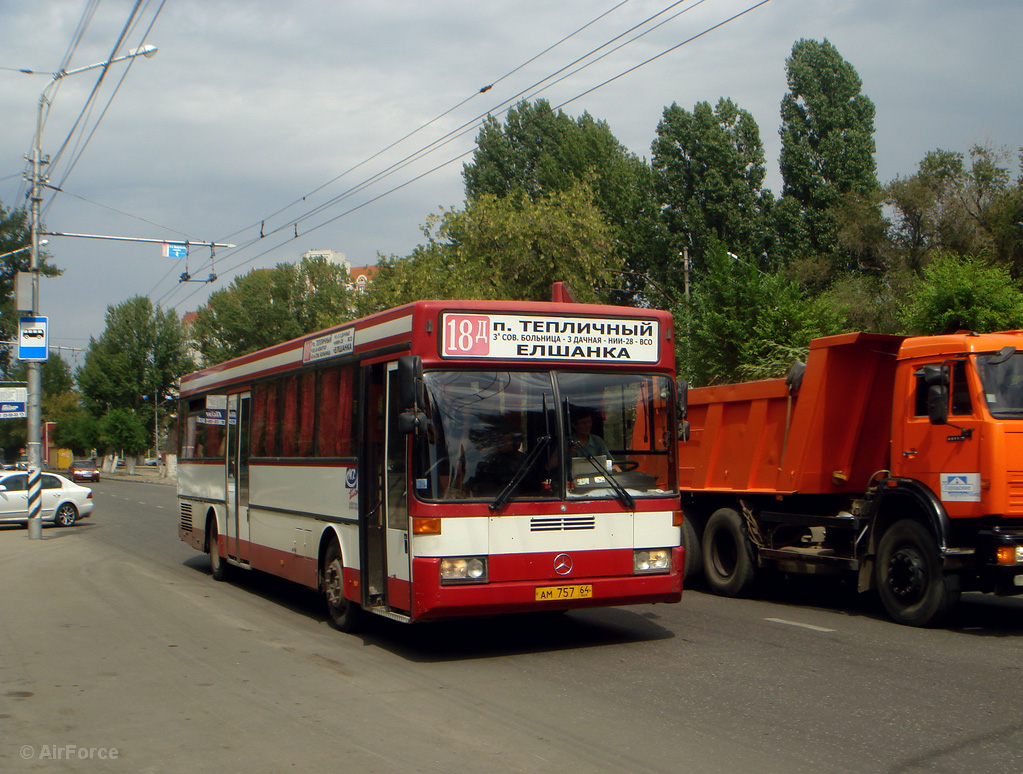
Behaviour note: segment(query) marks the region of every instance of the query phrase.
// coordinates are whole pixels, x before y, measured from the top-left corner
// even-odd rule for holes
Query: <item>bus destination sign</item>
[[[559,361],[584,360],[607,362],[656,363],[659,359],[659,321],[655,319],[633,318],[606,318],[449,312],[441,315],[442,333],[441,356],[455,358],[554,360]]]
[[[310,362],[346,354],[351,354],[354,350],[355,328],[347,328],[342,330],[306,341],[303,350],[303,363]]]

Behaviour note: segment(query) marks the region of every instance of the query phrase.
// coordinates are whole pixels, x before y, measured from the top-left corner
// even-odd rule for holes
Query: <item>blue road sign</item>
[[[48,317],[20,317],[19,322],[18,359],[22,361],[46,361],[48,356]]]
[[[182,258],[187,257],[188,254],[187,243],[164,243],[163,246],[164,257],[175,258]]]

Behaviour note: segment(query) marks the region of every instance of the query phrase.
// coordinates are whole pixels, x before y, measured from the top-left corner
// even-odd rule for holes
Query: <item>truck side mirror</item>
[[[949,398],[948,387],[943,385],[933,385],[928,388],[927,401],[927,405],[929,421],[933,425],[943,425],[948,424]]]
[[[949,401],[949,376],[948,367],[932,364],[924,366],[913,375],[922,379],[928,388],[927,395],[927,407],[929,420],[932,425],[943,425],[948,424]]]

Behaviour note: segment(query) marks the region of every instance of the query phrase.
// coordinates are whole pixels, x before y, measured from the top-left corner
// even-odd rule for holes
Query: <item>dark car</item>
[[[87,481],[100,482],[100,471],[94,460],[76,460],[70,465],[68,473],[69,477],[74,481]]]

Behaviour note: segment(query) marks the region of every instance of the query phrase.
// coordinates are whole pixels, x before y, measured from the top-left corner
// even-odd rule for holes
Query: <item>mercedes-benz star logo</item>
[[[573,568],[573,562],[571,557],[567,554],[559,554],[554,560],[554,569],[556,573],[563,576],[569,574]]]

